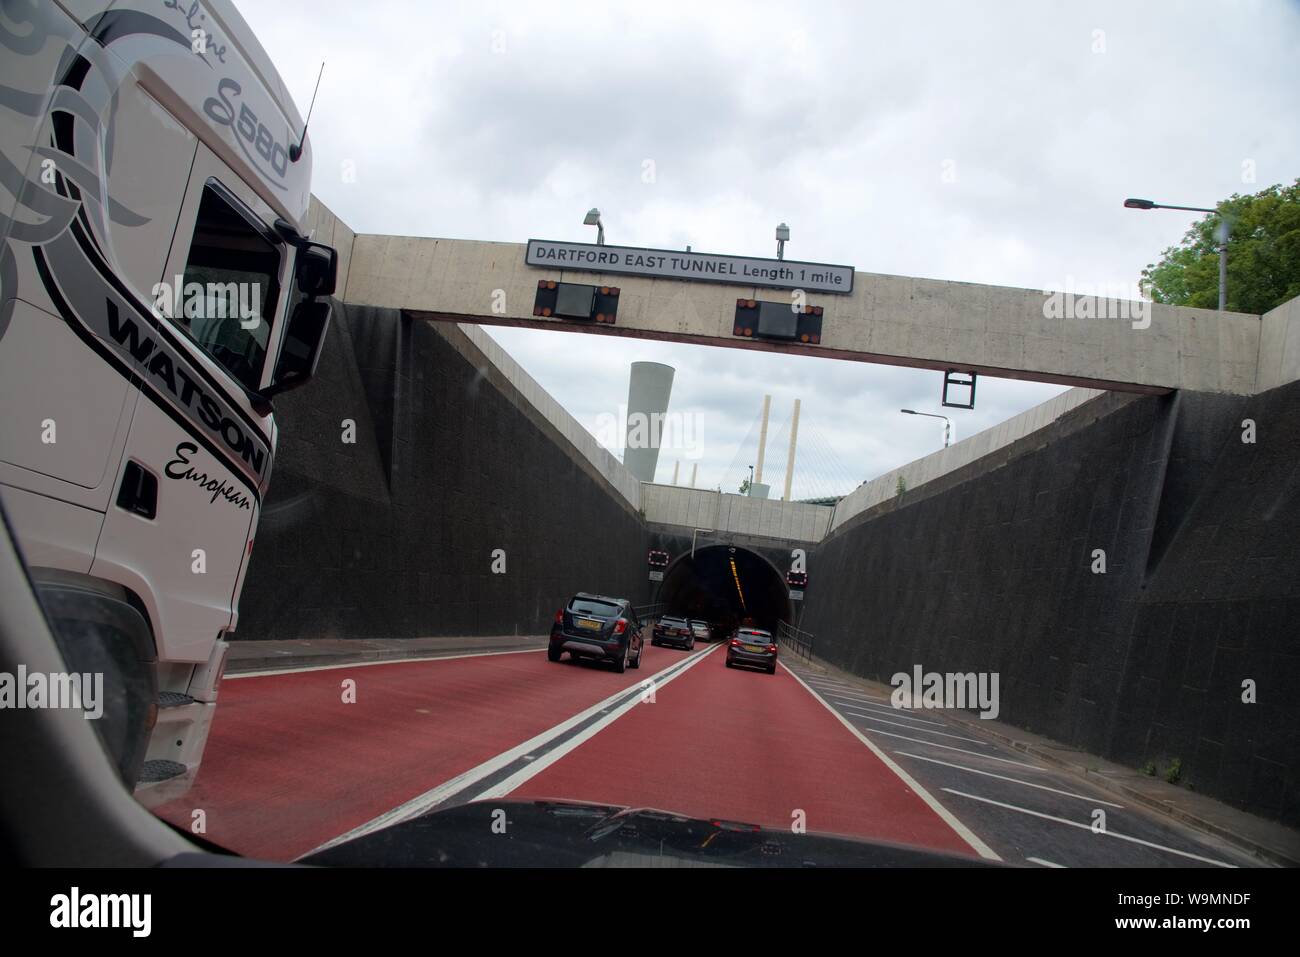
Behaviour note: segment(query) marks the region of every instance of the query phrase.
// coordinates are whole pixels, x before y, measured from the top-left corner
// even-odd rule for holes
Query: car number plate
[[[744,650],[751,652],[761,652],[765,651],[765,646],[748,644],[743,645]]]
[[[603,626],[603,622],[598,620],[582,619],[578,619],[576,623],[578,628],[590,630],[600,630]]]

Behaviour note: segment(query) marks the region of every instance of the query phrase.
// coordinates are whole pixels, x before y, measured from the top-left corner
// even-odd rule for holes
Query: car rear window
[[[687,625],[686,620],[680,618],[664,617],[659,620],[662,625],[666,625],[674,627],[683,627]]]
[[[613,617],[619,613],[619,606],[611,603],[589,599],[575,599],[570,602],[569,611],[579,614],[597,617]]]
[[[755,631],[745,630],[741,629],[739,633],[740,637],[747,638],[769,642],[771,641],[771,635],[766,633]]]

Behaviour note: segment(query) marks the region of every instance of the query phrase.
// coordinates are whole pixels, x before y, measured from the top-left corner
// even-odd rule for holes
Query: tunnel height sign
[[[828,293],[852,293],[854,271],[852,267],[783,260],[740,257],[703,253],[563,242],[532,239],[527,244],[526,264],[532,266],[647,277],[692,280]]]

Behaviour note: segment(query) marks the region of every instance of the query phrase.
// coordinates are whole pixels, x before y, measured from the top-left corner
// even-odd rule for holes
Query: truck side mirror
[[[303,242],[298,249],[295,267],[297,288],[305,297],[312,298],[333,295],[336,286],[338,267],[337,250],[324,244],[312,242]]]
[[[328,330],[331,312],[330,302],[306,300],[299,303],[294,309],[285,332],[273,379],[261,393],[266,398],[304,385],[315,372]]]

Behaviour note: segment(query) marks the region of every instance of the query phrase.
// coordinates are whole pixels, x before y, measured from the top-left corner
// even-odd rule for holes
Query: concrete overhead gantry
[[[803,354],[1149,394],[1179,389],[1251,395],[1260,388],[1261,320],[1259,316],[1044,291],[849,271],[851,292],[805,290],[807,307],[820,309],[820,334],[809,341],[772,342],[739,334],[738,300],[791,304],[792,290],[703,279],[667,278],[526,265],[524,244],[360,234],[352,244],[345,301],[401,309],[419,319],[554,329]],[[618,289],[616,321],[582,321],[539,314],[538,281]],[[789,269],[816,265],[784,262]]]

